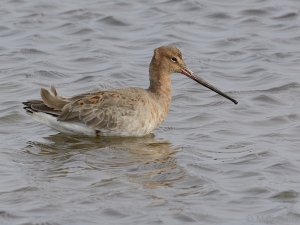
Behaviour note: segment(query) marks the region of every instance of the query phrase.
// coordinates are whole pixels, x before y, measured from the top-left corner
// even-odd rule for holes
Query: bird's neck
[[[157,94],[168,95],[170,94],[171,96],[171,79],[170,75],[154,74],[156,75],[151,74],[153,75],[150,75],[150,83],[149,90],[152,92]]]
[[[162,114],[161,121],[163,121],[167,114],[168,114],[171,102],[172,96],[171,78],[170,74],[165,74],[162,72],[158,70],[150,70],[150,85],[148,89],[153,95],[155,99],[155,100],[160,106],[162,110]]]
[[[170,74],[167,73],[162,71],[156,70],[150,70],[149,79],[150,77],[150,84],[148,90],[157,95],[160,97],[165,98],[171,99],[172,91],[171,82],[171,78]]]

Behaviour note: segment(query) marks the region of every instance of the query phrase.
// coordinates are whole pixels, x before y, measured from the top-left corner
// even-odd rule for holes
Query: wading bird
[[[180,73],[190,78],[204,86],[237,104],[238,102],[201,78],[195,75],[185,64],[181,53],[178,48],[170,46],[163,46],[154,50],[154,54],[150,64],[149,72],[150,84],[147,89],[133,87],[116,89],[79,94],[72,97],[61,97],[53,86],[49,90],[41,88],[41,100],[30,100],[23,103],[25,105],[24,109],[36,120],[52,128],[64,133],[81,135],[96,136],[144,136],[150,133],[163,122],[168,113],[172,96],[171,75],[174,73]]]

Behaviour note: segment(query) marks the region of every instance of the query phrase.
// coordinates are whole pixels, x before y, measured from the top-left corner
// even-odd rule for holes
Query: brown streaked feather
[[[110,91],[108,92],[104,91],[87,94],[82,95],[82,99],[76,96],[69,99],[77,99],[74,101],[69,103],[64,106],[58,120],[63,121],[67,121],[74,120],[80,122],[82,122],[91,128],[100,130],[103,129],[114,129],[120,126],[124,121],[126,117],[130,116],[134,116],[135,111],[135,107],[138,107],[139,105],[133,103],[138,103],[140,97],[128,96],[127,92],[121,93],[125,91],[119,89],[119,90]]]

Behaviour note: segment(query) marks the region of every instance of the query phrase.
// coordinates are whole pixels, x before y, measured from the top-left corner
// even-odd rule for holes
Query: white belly
[[[60,132],[75,135],[98,136],[114,136],[133,137],[133,136],[137,137],[141,137],[147,135],[160,124],[154,120],[148,119],[144,121],[140,121],[136,118],[130,118],[126,120],[122,127],[114,129],[106,129],[96,130],[88,127],[84,124],[79,122],[59,121],[58,122],[57,117],[44,113],[40,112],[35,112],[31,115],[35,120],[52,128]]]

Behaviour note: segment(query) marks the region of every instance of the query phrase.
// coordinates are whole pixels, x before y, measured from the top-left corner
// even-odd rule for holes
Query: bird
[[[130,87],[107,90],[100,90],[88,92],[70,97],[66,97],[60,96],[54,86],[51,86],[49,90],[44,88],[40,90],[41,99],[37,100],[30,100],[23,102],[25,111],[32,116],[35,120],[48,126],[60,132],[72,135],[96,136],[140,137],[148,135],[164,121],[168,114],[172,98],[171,74],[176,73],[180,73],[224,97],[237,104],[237,101],[204,80],[192,72],[185,64],[181,51],[176,46],[162,46],[155,49],[149,68],[149,76],[150,84],[147,89],[136,87]]]

